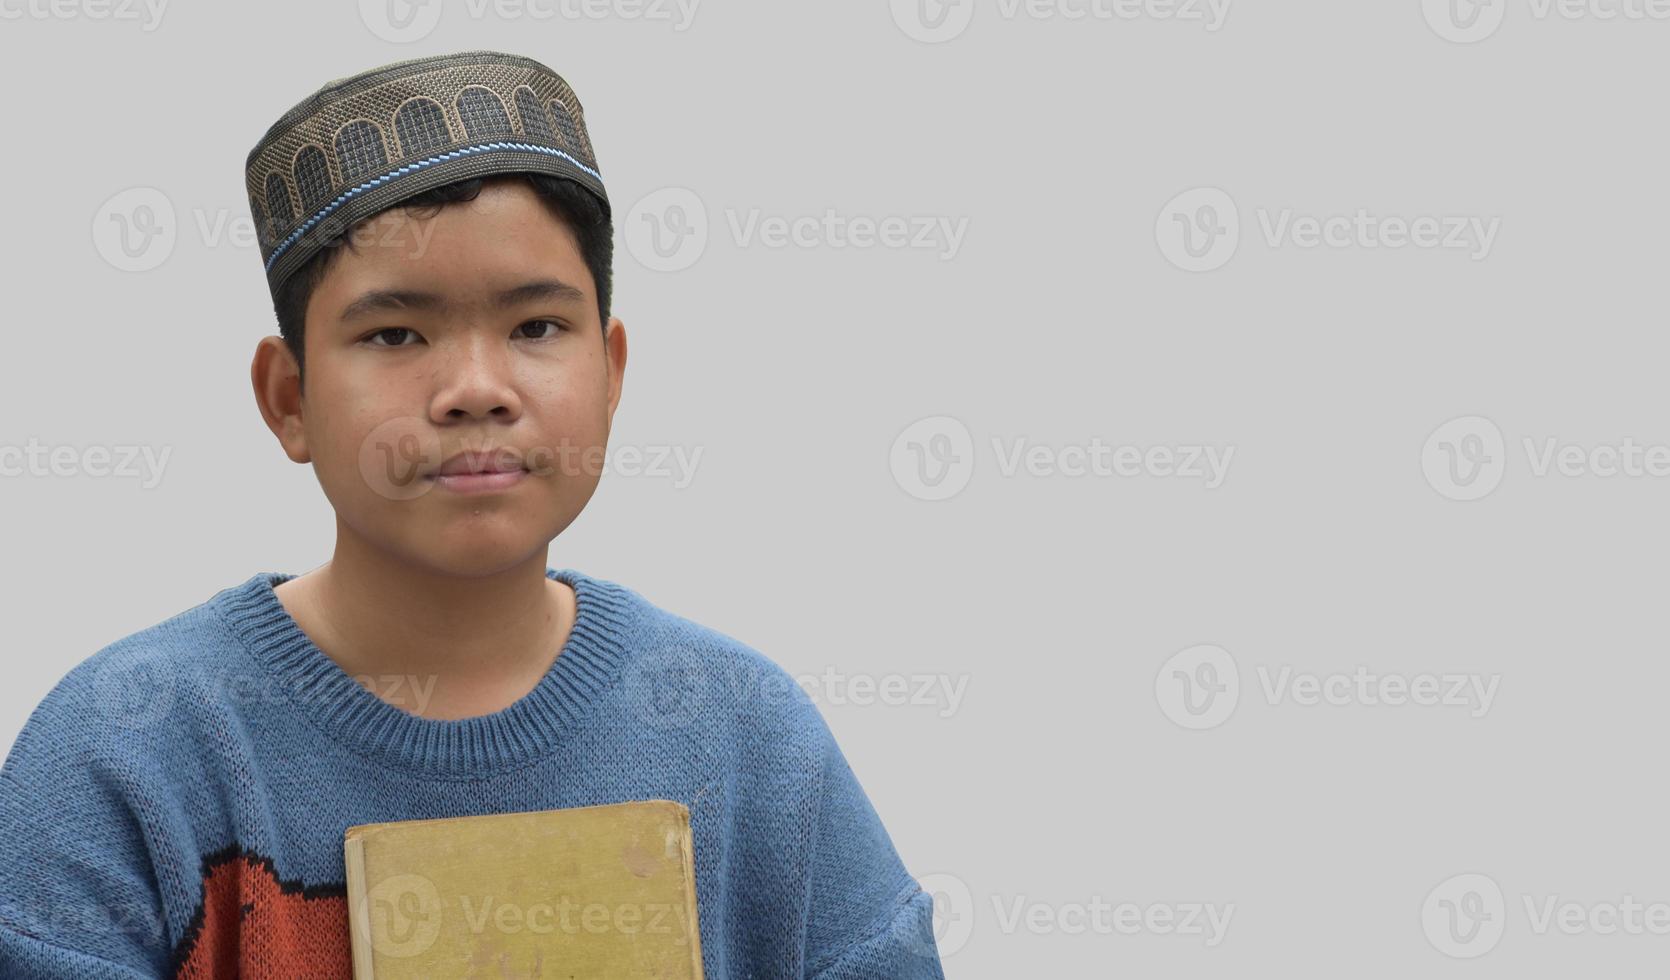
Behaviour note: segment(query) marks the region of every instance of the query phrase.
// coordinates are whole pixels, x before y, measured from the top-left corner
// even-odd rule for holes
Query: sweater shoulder
[[[656,711],[669,710],[689,723],[722,722],[763,734],[783,735],[792,730],[821,741],[829,731],[820,713],[799,679],[778,660],[744,640],[638,596],[641,611],[634,634],[635,641],[624,671],[628,696],[653,702]]]
[[[253,669],[215,607],[222,593],[218,594],[151,625],[115,639],[72,666],[34,708],[14,743],[11,756],[22,754],[28,742],[46,739],[93,748],[131,746],[170,715],[206,702],[202,695],[211,678],[233,668]]]
[[[775,659],[744,640],[686,616],[640,598],[644,613],[639,620],[641,641],[652,650],[666,648],[694,654],[705,664],[725,670],[769,675],[789,681],[794,680],[787,669]]]
[[[701,652],[712,662],[738,668],[779,673],[788,678],[788,671],[774,659],[744,640],[686,616],[646,602],[647,614],[639,621],[645,632],[645,639],[653,643],[677,646]]]

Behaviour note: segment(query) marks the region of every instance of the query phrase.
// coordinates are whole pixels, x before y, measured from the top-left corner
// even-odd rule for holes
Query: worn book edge
[[[387,827],[416,823],[441,824],[543,813],[648,804],[665,805],[674,811],[681,825],[680,846],[684,875],[687,916],[686,930],[691,941],[694,980],[705,980],[699,923],[693,849],[693,834],[690,827],[689,810],[684,804],[674,800],[650,799],[550,810],[351,825],[345,831],[344,842],[347,894],[350,910],[359,909],[360,915],[350,914],[350,940],[353,980],[375,980],[371,938],[364,850],[364,841]]]
[[[359,914],[350,914],[350,943],[353,980],[373,980],[373,967],[363,841],[350,827],[344,842],[347,894],[350,910],[359,910]]]

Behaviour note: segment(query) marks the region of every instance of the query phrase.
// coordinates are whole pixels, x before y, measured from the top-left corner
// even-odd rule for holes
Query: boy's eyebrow
[[[339,316],[339,320],[344,322],[381,311],[410,309],[436,311],[446,309],[447,303],[440,295],[419,290],[397,289],[370,290],[348,304]],[[537,301],[585,300],[585,291],[556,279],[546,279],[528,282],[500,292],[494,298],[495,305],[501,309]]]

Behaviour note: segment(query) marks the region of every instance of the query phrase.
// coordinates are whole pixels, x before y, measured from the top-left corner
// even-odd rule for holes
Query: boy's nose
[[[472,337],[448,352],[438,370],[440,386],[435,395],[434,413],[437,422],[466,417],[511,419],[519,415],[521,407],[507,353],[501,346],[497,351],[485,339]]]

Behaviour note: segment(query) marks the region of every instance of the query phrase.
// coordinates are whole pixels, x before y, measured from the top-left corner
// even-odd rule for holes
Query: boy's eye
[[[409,346],[400,342],[406,335],[416,336],[414,331],[409,328],[383,328],[368,335],[363,341],[373,346],[388,346],[392,347]],[[379,338],[387,343],[378,343]]]
[[[540,319],[521,324],[518,328],[519,336],[523,339],[550,339],[562,330],[561,324],[552,320]],[[550,332],[545,332],[548,327]],[[529,330],[533,331],[530,336]]]
[[[374,331],[362,338],[362,342],[372,346],[395,347],[412,346],[404,341],[409,337],[417,340],[418,336],[412,328],[392,327]],[[564,329],[560,323],[553,320],[541,319],[526,322],[516,327],[516,336],[520,339],[544,340],[553,338]]]

